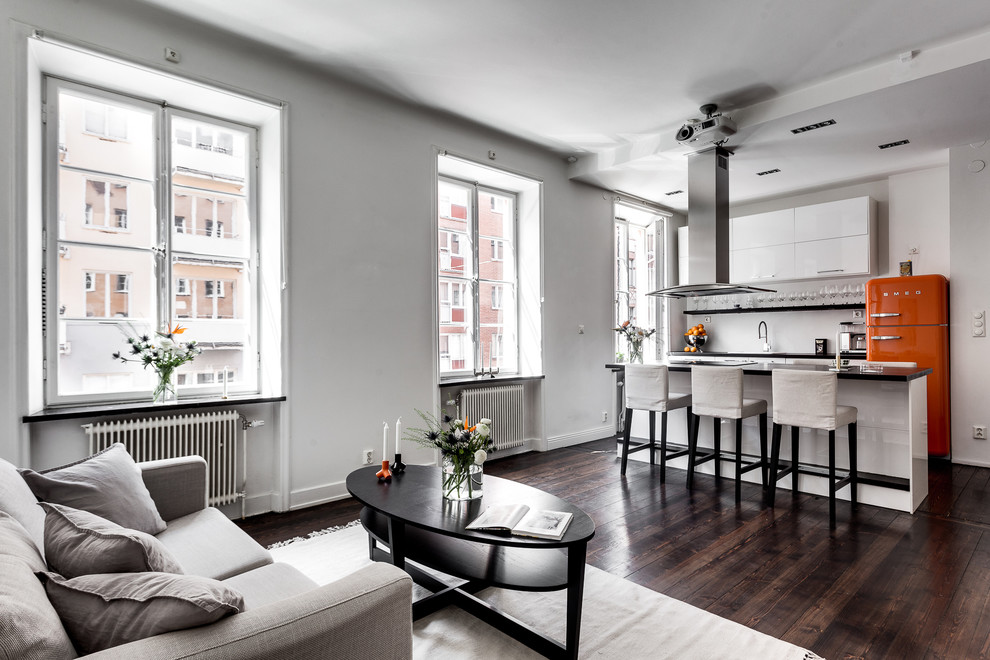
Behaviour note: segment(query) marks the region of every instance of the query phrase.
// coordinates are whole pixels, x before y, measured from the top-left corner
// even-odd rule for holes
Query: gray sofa
[[[91,654],[86,658],[219,658],[242,659],[412,658],[411,581],[407,574],[387,564],[376,563],[334,583],[320,587],[292,566],[274,562],[270,554],[217,510],[206,505],[207,465],[199,456],[139,464],[144,482],[168,527],[157,536],[179,562],[185,573],[221,580],[244,595],[245,610],[208,625],[165,633]],[[26,632],[39,629],[41,620],[54,612],[35,573],[43,554],[44,511],[14,466],[0,458],[0,510],[10,515],[0,527],[0,657],[48,657],[43,644],[25,648],[17,647]],[[18,604],[16,616],[3,603]]]

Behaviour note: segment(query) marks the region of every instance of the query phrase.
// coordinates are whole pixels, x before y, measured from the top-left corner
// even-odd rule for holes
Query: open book
[[[490,507],[481,515],[465,527],[466,529],[481,530],[507,531],[514,535],[527,536],[546,539],[559,540],[563,535],[573,516],[573,513],[542,510],[532,510],[525,504],[505,504]]]

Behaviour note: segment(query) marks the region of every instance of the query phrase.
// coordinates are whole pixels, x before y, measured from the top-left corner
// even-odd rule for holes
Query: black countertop
[[[709,362],[694,362],[686,361],[668,364],[669,371],[676,372],[688,372],[694,366],[740,366],[746,375],[769,375],[775,369],[822,371],[828,371],[830,366],[824,365],[771,363],[754,361],[748,363],[743,359],[729,363]],[[881,381],[891,381],[906,382],[932,374],[931,368],[882,367],[882,371],[864,371],[861,366],[852,366],[837,373],[838,379],[847,379]],[[606,368],[616,371],[624,370],[625,364],[617,363],[606,364]]]
[[[835,359],[835,353],[818,354],[814,353],[763,352],[753,352],[749,353],[739,352],[716,352],[705,350],[702,355],[710,357],[734,357],[757,358],[782,358]],[[844,359],[866,360],[866,350],[863,351],[842,351],[841,354]],[[685,352],[668,353],[668,357],[687,357],[693,354]]]

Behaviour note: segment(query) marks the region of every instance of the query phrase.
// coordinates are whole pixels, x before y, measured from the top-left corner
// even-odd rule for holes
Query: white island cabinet
[[[840,374],[838,381],[838,404],[855,406],[858,410],[858,467],[862,480],[858,492],[859,502],[913,513],[928,493],[927,412],[927,369],[886,366],[880,373],[860,373],[857,366],[850,371]],[[760,361],[743,366],[745,397],[767,400],[772,415],[771,373],[774,368],[823,370],[827,367],[812,365],[783,365]],[[824,468],[828,463],[828,432],[801,429],[799,445],[801,463]],[[760,456],[758,417],[744,419],[743,442],[744,461]],[[669,391],[674,392],[691,392],[690,364],[670,363]],[[687,445],[684,411],[675,411],[668,414],[668,443]],[[821,475],[800,473],[798,485],[800,492],[827,496],[827,480]],[[847,431],[845,427],[836,431],[836,464],[840,473],[849,468]],[[713,423],[711,418],[702,417],[698,439],[699,449],[704,453],[712,448]],[[634,413],[632,435],[638,438],[648,438],[648,415]],[[723,424],[721,444],[726,451],[734,447],[734,424]],[[781,447],[781,461],[790,461],[789,432],[785,431]],[[668,467],[687,469],[687,456],[668,461]],[[731,460],[722,461],[722,476],[731,478],[734,470]],[[697,468],[699,474],[713,474],[713,462],[708,461]],[[694,489],[715,487],[710,481],[695,479]],[[744,480],[759,483],[759,471],[744,473]],[[630,456],[630,460],[648,460],[648,453],[640,452]],[[789,476],[779,481],[778,488],[791,488]],[[849,500],[849,488],[837,492],[837,498]],[[668,472],[667,484],[678,479]]]

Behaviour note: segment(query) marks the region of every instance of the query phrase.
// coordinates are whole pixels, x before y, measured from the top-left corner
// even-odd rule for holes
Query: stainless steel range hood
[[[729,283],[729,237],[728,158],[730,152],[719,146],[712,147],[689,155],[688,208],[689,245],[688,278],[691,283],[650,292],[648,295],[677,298],[773,291],[769,289]]]

